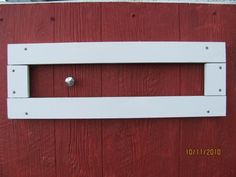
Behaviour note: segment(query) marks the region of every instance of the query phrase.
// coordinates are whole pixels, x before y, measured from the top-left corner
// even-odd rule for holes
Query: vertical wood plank
[[[180,176],[184,177],[191,176],[195,177],[206,176],[211,176],[232,177],[236,175],[235,165],[236,163],[236,153],[235,155],[236,143],[232,140],[236,139],[235,122],[235,102],[236,94],[235,90],[236,86],[234,81],[235,77],[236,37],[235,29],[236,29],[236,6],[216,5],[180,5],[180,16],[181,40],[186,41],[222,41],[226,42],[227,50],[227,118],[208,118],[196,119],[182,120],[181,123],[180,169]],[[203,84],[199,85],[194,81],[200,79],[189,72],[190,69],[202,73],[202,68],[198,66],[193,66],[189,67],[181,67],[181,76],[188,74],[190,79],[185,80],[181,78],[181,94],[183,95],[195,93],[203,93]],[[194,155],[190,156],[186,155],[185,148],[199,149],[220,148],[223,153],[219,156]],[[191,84],[196,89],[187,90],[184,86]]]
[[[102,177],[101,134],[101,122],[98,120],[57,120],[55,124],[56,126],[56,138],[57,176],[60,177],[70,176],[89,177]],[[68,4],[57,4],[55,7],[55,16],[53,17],[55,25],[55,42],[67,42],[90,41],[96,41],[100,40],[100,5],[95,3],[91,4]],[[54,66],[54,96],[101,96],[101,65],[64,65],[62,66]],[[64,81],[67,76],[73,76],[76,80],[76,86],[69,88],[65,85]]]
[[[102,121],[103,127],[103,171],[104,177],[109,177],[113,176],[120,177],[128,176],[137,177],[150,176],[148,177],[165,176],[178,176],[179,130],[179,120],[149,119],[142,120],[106,120]],[[178,6],[171,4],[148,4],[106,3],[102,5],[102,41],[158,41],[179,40],[178,12]],[[102,96],[122,96],[131,95],[135,96],[142,95],[179,95],[179,65],[145,64],[147,65],[132,64],[128,65],[106,65],[102,66]],[[172,80],[169,84],[167,80]]]
[[[0,177],[15,177],[94,176],[114,176],[118,177],[129,176],[194,176],[208,176],[234,177],[236,173],[235,167],[236,159],[235,149],[236,149],[235,111],[236,87],[235,76],[236,38],[235,27],[236,7],[227,5],[140,4],[116,3],[93,4],[81,3],[83,4],[28,5],[0,6],[0,139]],[[58,120],[54,121],[46,120],[7,120],[6,105],[7,90],[6,85],[7,43],[42,42],[109,41],[156,41],[179,40],[187,41],[227,41],[227,118],[187,119],[181,120],[175,119],[115,120],[66,120]],[[32,97],[49,96],[111,96],[144,95],[148,96],[157,95],[203,95],[203,66],[197,65],[134,64],[126,65],[77,65],[55,66],[37,66],[31,67],[31,93]],[[185,152],[186,148],[221,148],[222,152],[221,156],[187,156]],[[63,82],[67,75],[74,75],[78,81],[76,86],[68,89]]]
[[[8,120],[6,111],[7,109],[6,104],[7,92],[6,83],[7,45],[8,43],[49,42],[53,40],[53,26],[50,22],[49,17],[53,10],[49,5],[40,5],[36,6],[32,5],[16,5],[12,6],[6,5],[1,5],[0,10],[0,63],[0,80],[1,84],[0,89],[0,163],[0,176],[3,177],[42,177],[46,176],[51,177],[55,175],[55,162],[54,129],[54,121],[46,121],[36,120],[32,121],[28,120]],[[52,69],[49,69],[47,79],[48,82],[41,85],[36,89],[31,89],[31,94],[36,95],[42,93],[49,95],[53,95],[53,80],[51,79],[52,75]],[[40,75],[35,73],[33,68],[31,76],[36,80],[40,80]],[[39,68],[37,72],[42,72]]]

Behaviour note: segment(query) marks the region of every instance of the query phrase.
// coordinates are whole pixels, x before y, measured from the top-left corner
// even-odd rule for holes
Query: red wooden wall
[[[159,177],[236,177],[236,111],[235,107],[236,97],[236,6],[230,5],[204,5],[170,4],[120,3],[63,3],[59,4],[21,5],[0,5],[0,177]],[[7,43],[72,42],[79,41],[227,41],[227,118],[153,119],[115,120],[7,120],[6,104],[7,92],[6,81]],[[203,66],[195,64],[123,64],[115,65],[107,64],[105,65],[93,65],[37,66],[31,67],[31,96],[35,97],[46,96],[87,96],[168,95],[203,95]],[[217,148],[221,150],[221,155],[186,155],[186,149],[196,149]],[[73,75],[78,81],[76,85],[68,90],[64,83],[64,78],[68,75]]]

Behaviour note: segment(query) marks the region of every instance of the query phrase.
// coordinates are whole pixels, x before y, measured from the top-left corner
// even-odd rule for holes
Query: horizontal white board
[[[113,119],[118,118],[157,118],[180,117],[197,117],[220,116],[226,116],[226,96],[162,96],[158,97],[101,97],[79,98],[12,98],[8,98],[8,117],[16,119],[97,119],[102,118],[104,119],[109,118]]]
[[[92,64],[101,63],[202,63],[221,62],[225,62],[226,58],[225,53],[225,42],[82,42],[78,43],[53,43],[21,44],[8,44],[8,65],[20,64],[32,65],[45,64],[73,64],[94,63]]]

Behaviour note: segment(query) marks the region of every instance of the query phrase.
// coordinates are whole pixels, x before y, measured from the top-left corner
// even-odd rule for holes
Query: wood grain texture
[[[58,120],[55,122],[56,150],[56,161],[57,177],[62,177],[69,176],[73,177],[77,176],[82,177],[101,177],[102,175],[101,125],[101,121],[97,120]],[[54,21],[55,25],[54,42],[67,42],[90,41],[96,41],[100,40],[100,4],[57,4],[55,7],[55,12]],[[101,96],[101,65],[61,65],[59,66],[54,66],[54,96]],[[67,76],[72,76],[75,78],[76,82],[74,87],[69,88],[65,85],[64,81]]]
[[[181,145],[180,150],[180,176],[186,177],[189,176],[198,177],[203,176],[228,177],[232,177],[236,175],[235,167],[236,161],[236,157],[235,148],[236,150],[235,112],[234,108],[236,95],[235,88],[235,77],[236,35],[235,31],[236,27],[236,21],[234,20],[236,16],[236,7],[232,6],[202,5],[182,5],[180,8],[180,27],[181,40],[186,41],[225,41],[227,46],[227,116],[226,118],[210,118],[198,119],[182,120],[180,130],[181,137],[180,140]],[[199,80],[196,76],[189,72],[190,67],[181,67],[181,74],[184,75],[188,74],[191,79],[181,80],[181,95],[191,94],[194,90],[193,89],[187,90],[184,86],[191,84],[195,87],[195,92],[202,93],[202,84],[201,86],[192,81]],[[223,151],[221,156],[186,156],[185,151],[186,148],[201,148],[205,149],[210,148],[219,148]],[[193,66],[190,70],[195,70],[202,73],[202,69],[197,66]]]
[[[178,176],[179,128],[179,124],[178,120],[167,120],[147,119],[145,120],[103,120],[103,171],[104,177],[122,177],[126,176],[133,177],[150,176],[148,177],[165,176]],[[178,5],[146,4],[108,4],[102,4],[102,41],[142,41],[155,40],[159,41],[164,40],[178,40],[179,36],[178,15]],[[179,65],[149,64],[134,64],[126,65],[106,65],[102,66],[102,96],[124,96],[131,95],[135,96],[142,95],[179,95]],[[170,12],[172,15],[168,15]]]
[[[133,177],[154,177],[158,176],[169,177],[198,177],[203,176],[226,177],[236,177],[236,171],[234,167],[236,163],[236,132],[235,127],[236,77],[236,32],[236,6],[222,5],[154,4],[136,3],[63,3],[59,4],[25,5],[0,5],[0,136],[0,177]],[[227,41],[227,118],[156,119],[108,120],[7,120],[6,104],[7,92],[6,83],[7,43],[62,42],[97,41],[180,41]],[[149,96],[180,95],[203,95],[203,66],[199,64],[105,64],[103,65],[74,65],[34,66],[30,67],[31,79],[31,97],[50,97],[61,96],[65,97],[86,96]],[[186,148],[221,148],[222,156],[187,156],[185,152]],[[71,88],[65,87],[64,78],[70,75],[76,77],[76,85]]]
[[[42,177],[46,176],[51,177],[55,176],[55,157],[54,134],[54,121],[50,121],[33,120],[35,121],[23,120],[18,121],[12,120],[7,120],[6,109],[7,111],[6,104],[6,72],[7,56],[6,52],[8,43],[33,42],[49,42],[53,40],[53,27],[50,23],[48,16],[53,12],[52,6],[42,5],[35,7],[31,5],[27,6],[15,5],[17,6],[0,6],[0,18],[2,19],[0,25],[1,52],[0,79],[1,84],[0,97],[1,102],[0,107],[0,152],[0,177],[9,177],[13,176],[18,177]],[[41,85],[36,89],[31,91],[32,95],[37,95],[38,92],[44,92],[44,94],[51,95],[53,92],[53,82],[48,82]],[[38,72],[42,72],[41,68],[33,71],[33,76],[35,80],[39,80],[40,76]],[[52,73],[52,69],[47,69],[49,80]]]

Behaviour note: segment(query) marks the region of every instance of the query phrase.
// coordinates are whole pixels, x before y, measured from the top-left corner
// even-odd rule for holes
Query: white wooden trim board
[[[30,44],[8,44],[8,118],[13,119],[83,119],[136,118],[143,118],[200,117],[217,117],[226,115],[226,54],[224,42],[86,42],[82,43],[52,43]],[[31,65],[60,64],[83,64],[86,63],[92,64],[121,63],[203,63],[205,72],[204,77],[204,96],[179,96],[127,97],[110,97],[68,98],[63,97],[55,98],[30,98],[29,88],[30,88],[28,67]]]

